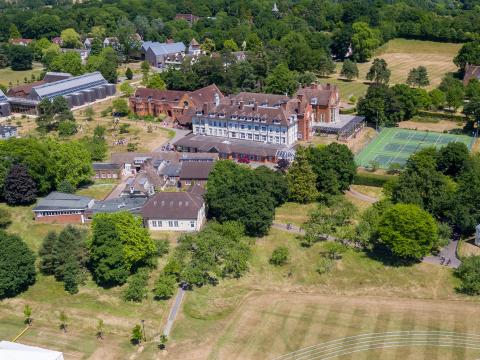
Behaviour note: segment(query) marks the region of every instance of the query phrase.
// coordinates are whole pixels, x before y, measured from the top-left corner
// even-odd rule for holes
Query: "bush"
[[[1,208],[0,209],[0,229],[4,229],[8,227],[12,222],[12,220],[10,212],[5,209]]]
[[[325,274],[330,272],[334,264],[334,261],[328,258],[323,257],[319,259],[316,270],[320,275]]]
[[[455,272],[456,276],[457,276],[461,279],[462,283],[458,289],[459,291],[469,295],[480,295],[480,256],[472,256],[465,259],[460,266]]]
[[[156,255],[160,257],[169,253],[169,249],[170,245],[169,241],[166,239],[154,239],[155,244],[156,248]]]
[[[148,271],[145,269],[139,269],[136,274],[130,276],[127,282],[127,286],[123,293],[123,300],[126,301],[140,302],[147,297],[147,286],[149,275]]]
[[[176,277],[173,275],[162,274],[158,279],[155,285],[153,293],[156,300],[165,300],[170,298],[174,295],[177,284]]]
[[[289,256],[289,252],[287,248],[282,246],[280,246],[275,249],[272,253],[271,257],[269,261],[272,265],[280,266],[285,264],[288,262]]]
[[[124,134],[129,133],[130,124],[126,123],[120,125],[119,130],[120,134]]]
[[[61,137],[65,137],[74,135],[77,131],[77,126],[75,122],[76,121],[66,120],[59,123],[58,130],[59,134]]]
[[[322,252],[329,258],[333,260],[339,260],[342,258],[343,254],[347,249],[342,243],[336,242],[327,242],[323,247]]]
[[[75,191],[75,187],[73,187],[69,181],[65,179],[58,185],[57,190],[57,191],[65,193],[73,194]]]
[[[353,183],[353,184],[358,185],[372,186],[379,187],[383,187],[385,183],[391,179],[391,176],[368,173],[357,173],[354,178]]]

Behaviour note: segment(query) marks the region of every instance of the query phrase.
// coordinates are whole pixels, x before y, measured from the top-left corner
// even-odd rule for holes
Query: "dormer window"
[[[218,117],[223,118],[225,118],[225,114],[224,113],[220,113],[219,112]]]
[[[196,111],[196,115],[199,116],[203,115],[202,114],[202,111]]]
[[[268,105],[268,103],[266,102],[262,102],[260,106],[265,107],[269,106]]]
[[[236,115],[231,115],[231,119],[234,120],[235,120],[239,117]]]

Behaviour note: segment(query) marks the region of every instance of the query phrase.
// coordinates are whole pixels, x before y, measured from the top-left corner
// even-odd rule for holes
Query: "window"
[[[191,185],[191,180],[185,180],[185,185]]]
[[[250,133],[248,133],[247,136],[250,141],[252,138],[252,134]]]
[[[157,221],[156,220],[152,220],[151,222],[151,226],[153,227],[157,227]]]
[[[169,227],[173,227],[173,221],[169,220],[171,221],[168,221],[168,223]]]
[[[195,228],[195,221],[191,220],[193,221],[190,221],[190,226],[191,228]]]
[[[178,227],[179,226],[178,221],[174,221],[174,227]]]
[[[245,139],[245,133],[241,133],[240,135],[241,139]]]

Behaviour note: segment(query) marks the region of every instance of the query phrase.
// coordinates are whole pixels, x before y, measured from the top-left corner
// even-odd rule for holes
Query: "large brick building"
[[[224,96],[215,84],[213,84],[206,87],[193,91],[159,90],[155,89],[141,88],[137,89],[134,96],[130,97],[129,101],[130,109],[138,115],[143,116],[151,115],[156,116],[164,114],[170,117],[182,126],[189,126],[191,122],[191,117],[187,115],[189,108],[200,106],[204,103],[213,103],[216,98],[222,99]]]

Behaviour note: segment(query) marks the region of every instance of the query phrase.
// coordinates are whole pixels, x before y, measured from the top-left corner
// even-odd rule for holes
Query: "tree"
[[[7,234],[6,232],[0,230],[0,247],[2,250],[2,254],[0,257],[0,299],[13,297],[24,291],[31,285],[35,284],[35,256],[22,239],[16,235]]]
[[[205,38],[204,42],[200,45],[201,50],[203,51],[208,55],[212,54],[215,50],[215,42],[211,39],[209,38]]]
[[[59,315],[60,326],[59,326],[61,330],[65,333],[67,333],[68,321],[69,320],[67,314],[62,310]]]
[[[128,67],[125,73],[125,78],[126,76],[127,80],[132,80],[133,76],[133,73],[131,69],[129,68],[131,67]]]
[[[480,82],[479,80],[475,78],[476,79],[471,79],[468,83],[466,87],[465,92],[466,97],[470,100],[477,98],[480,98]]]
[[[94,173],[92,167],[90,154],[88,150],[84,148],[80,142],[76,141],[70,141],[68,142],[51,144],[51,157],[54,162],[52,168],[54,175],[54,183],[57,188],[65,179],[75,188],[90,181]]]
[[[394,91],[385,84],[373,84],[368,87],[366,96],[360,99],[357,107],[359,115],[365,116],[366,120],[379,126],[392,126],[398,121],[402,120],[404,114],[401,113],[401,105],[395,95]]]
[[[30,175],[27,167],[22,164],[15,164],[10,167],[5,180],[4,191],[4,197],[9,205],[27,205],[32,203],[36,200],[37,192],[37,185]]]
[[[285,265],[288,262],[289,258],[289,253],[288,248],[287,248],[283,246],[278,246],[280,247],[275,248],[271,256],[269,261],[272,265],[279,266]]]
[[[276,66],[269,74],[266,79],[265,85],[265,89],[267,93],[282,94],[286,94],[291,95],[298,89],[298,84],[296,78],[295,73],[289,70],[286,64],[283,63]]]
[[[89,56],[87,62],[86,67],[87,71],[91,72],[95,71],[99,71],[106,80],[111,83],[116,83],[118,79],[117,69],[118,63],[118,58],[117,54],[114,49],[110,47],[106,47],[101,49],[97,55],[93,55]]]
[[[11,69],[15,71],[29,70],[32,69],[33,52],[29,47],[23,46],[10,46],[9,54]]]
[[[156,73],[150,76],[149,76],[148,80],[146,84],[146,87],[152,89],[164,90],[166,89],[166,85],[160,73]]]
[[[168,341],[168,337],[166,335],[162,334],[161,336],[160,334],[160,341],[159,348],[162,350],[164,350],[166,346],[166,344]]]
[[[470,157],[469,150],[465,144],[460,142],[450,142],[444,147],[439,150],[437,156],[437,169],[444,174],[452,177],[453,178],[457,178],[465,169],[468,165],[470,161]]]
[[[43,274],[48,275],[53,275],[55,270],[55,256],[53,252],[54,247],[58,240],[57,232],[50,231],[44,239],[41,246],[39,250],[40,262],[40,270]]]
[[[78,132],[77,131],[77,126],[75,122],[75,121],[70,120],[67,120],[60,122],[58,126],[58,132],[61,137],[68,137],[73,135]]]
[[[125,116],[129,114],[130,110],[127,102],[123,99],[115,99],[112,104],[113,106],[113,111],[115,116]]]
[[[357,61],[362,62],[368,61],[371,56],[376,48],[380,46],[381,42],[381,37],[377,29],[371,29],[367,23],[363,22],[357,22],[352,24],[352,30],[351,43],[353,54],[353,59]]]
[[[64,48],[78,48],[81,46],[80,35],[72,28],[68,28],[61,31],[61,37],[63,44]]]
[[[21,38],[21,35],[17,27],[14,23],[11,23],[9,27],[9,39],[14,39]]]
[[[32,322],[32,311],[31,307],[27,304],[25,304],[23,312],[25,319],[24,318],[24,323],[29,326],[31,326]]]
[[[447,74],[442,80],[438,88],[445,93],[445,101],[448,107],[449,107],[455,111],[461,106],[463,105],[464,91],[463,84],[458,80],[454,78],[452,74]]]
[[[1,208],[0,209],[0,232],[2,228],[3,229],[7,228],[12,222],[12,218],[11,214],[8,210]]]
[[[345,145],[336,143],[332,143],[322,148],[314,147],[307,148],[307,157],[317,178],[316,186],[318,191],[325,194],[337,194],[342,193],[349,188],[356,173],[356,166],[353,154],[349,148]]]
[[[476,41],[465,43],[459,51],[453,60],[455,64],[459,69],[460,71],[464,71],[467,64],[474,65],[480,65],[480,41],[476,40]]]
[[[167,300],[173,296],[177,287],[177,282],[175,276],[165,274],[161,274],[155,283],[155,287],[153,292],[155,299],[160,300]]]
[[[438,89],[432,89],[428,94],[430,99],[431,105],[431,107],[435,110],[442,109],[445,104],[446,100],[444,92]]]
[[[58,57],[61,53],[60,47],[56,44],[50,44],[48,47],[42,50],[42,55],[41,60],[46,67],[49,68],[54,60]]]
[[[375,58],[372,65],[369,70],[366,76],[367,80],[373,81],[377,84],[388,84],[390,78],[391,72],[388,68],[385,60],[380,58]]]
[[[138,324],[134,326],[134,327],[132,330],[130,339],[132,343],[136,345],[141,343],[141,342],[143,339],[142,329],[140,325]]]
[[[341,76],[349,80],[351,80],[355,78],[358,78],[359,74],[359,71],[356,63],[348,59],[345,59],[343,63],[341,71]]]
[[[423,66],[419,66],[419,67],[411,69],[408,75],[407,82],[407,84],[411,86],[424,87],[429,85],[430,83],[428,76],[427,68]]]
[[[127,282],[127,287],[124,291],[122,296],[125,301],[140,302],[147,297],[147,291],[146,287],[148,282],[149,277],[149,273],[147,269],[144,268],[140,269],[134,275],[130,276]]]
[[[238,45],[236,43],[233,39],[226,39],[223,43],[223,48],[227,51],[234,52],[239,51]]]
[[[67,72],[75,76],[83,74],[85,70],[83,66],[81,61],[80,54],[74,51],[66,51],[68,52],[61,53],[53,59],[49,65],[48,70],[58,72]]]
[[[464,259],[458,269],[455,270],[455,275],[461,279],[462,283],[458,290],[469,295],[476,295],[480,294],[480,256],[469,256]]]
[[[128,97],[132,96],[134,92],[134,89],[129,83],[125,82],[120,85],[120,91],[122,91],[125,96]]]
[[[144,85],[148,82],[148,78],[150,69],[150,63],[146,60],[141,63],[142,79],[142,84]]]
[[[395,256],[402,259],[411,260],[420,260],[431,251],[438,238],[437,227],[436,222],[430,214],[414,205],[408,204],[396,204],[386,211],[380,220],[377,231],[378,235],[377,242],[383,245]]]
[[[318,196],[318,192],[316,187],[317,177],[307,159],[305,150],[298,148],[296,155],[291,167],[288,172],[287,175],[289,198],[292,201],[300,203],[308,203],[316,200]]]

